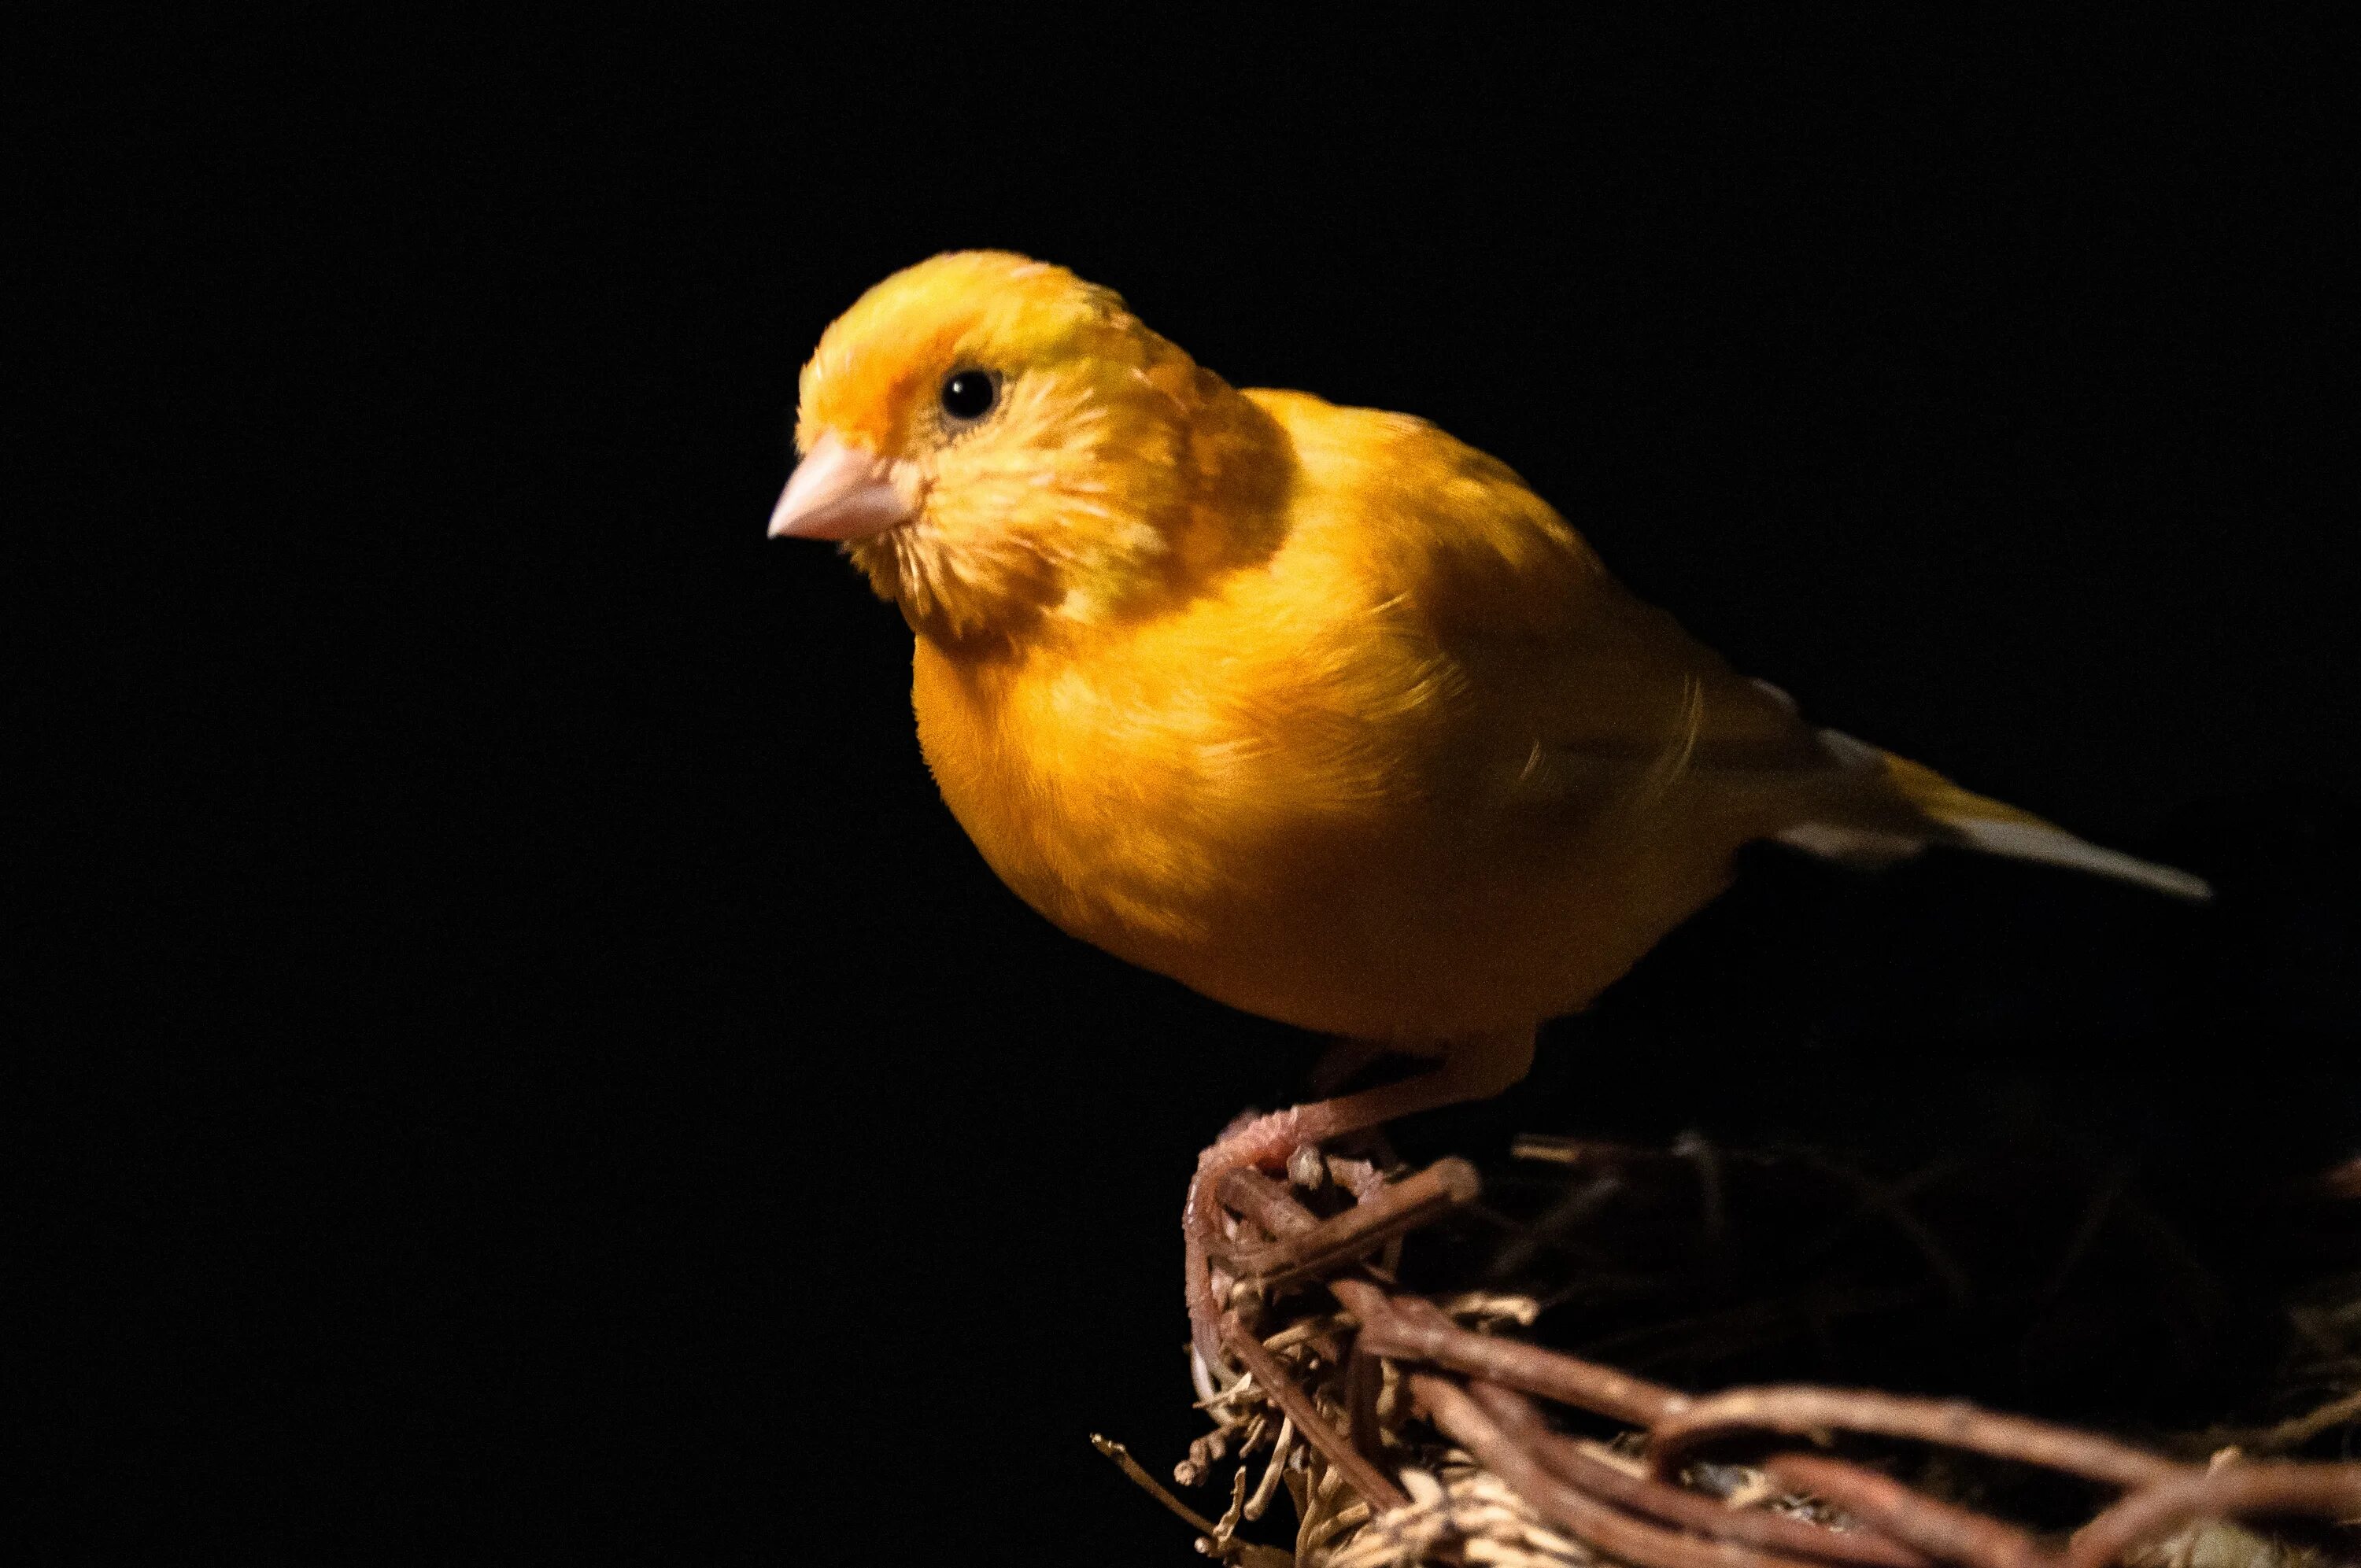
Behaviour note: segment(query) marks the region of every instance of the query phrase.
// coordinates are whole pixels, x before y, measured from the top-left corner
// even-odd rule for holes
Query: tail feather
[[[2191,873],[2094,845],[2048,824],[2028,824],[2011,820],[1971,818],[1946,821],[1952,841],[1987,853],[2071,868],[2135,883],[2174,896],[2201,902],[2212,898],[2210,883]]]
[[[1801,823],[1776,835],[1781,842],[1824,857],[1855,863],[1882,864],[1942,842],[2012,859],[2047,863],[2114,878],[2180,898],[2202,901],[2212,897],[2211,885],[2192,874],[2089,843],[2030,813],[1963,789],[1930,769],[1832,731],[1821,732],[1829,752],[1850,769],[1877,774],[1880,810]]]

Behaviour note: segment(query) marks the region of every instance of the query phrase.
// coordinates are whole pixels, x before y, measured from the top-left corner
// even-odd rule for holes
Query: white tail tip
[[[2043,825],[2002,819],[1946,817],[1942,825],[1960,844],[1993,854],[2079,870],[2147,887],[2169,895],[2202,903],[2213,897],[2210,883],[2193,874],[2094,845],[2062,831]]]

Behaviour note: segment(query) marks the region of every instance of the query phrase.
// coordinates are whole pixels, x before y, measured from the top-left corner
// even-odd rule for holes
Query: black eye
[[[966,370],[954,373],[946,379],[940,390],[939,400],[944,411],[953,420],[970,422],[979,419],[991,410],[997,399],[998,389],[997,378],[988,372]]]

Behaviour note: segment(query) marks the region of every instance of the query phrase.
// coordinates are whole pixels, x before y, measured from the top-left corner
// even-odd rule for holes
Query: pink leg
[[[1219,1226],[1217,1189],[1227,1173],[1245,1167],[1280,1167],[1298,1146],[1318,1143],[1428,1109],[1491,1097],[1521,1080],[1531,1067],[1534,1035],[1529,1030],[1453,1043],[1434,1071],[1398,1083],[1298,1105],[1235,1126],[1201,1155],[1184,1207],[1185,1287],[1193,1345],[1210,1371],[1223,1368],[1219,1325],[1223,1308],[1213,1294],[1208,1245]]]

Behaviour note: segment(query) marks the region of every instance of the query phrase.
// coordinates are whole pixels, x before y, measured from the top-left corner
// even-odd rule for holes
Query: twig
[[[1238,1564],[1245,1568],[1294,1568],[1294,1555],[1280,1549],[1241,1541],[1227,1533],[1226,1524],[1210,1520],[1186,1506],[1139,1465],[1124,1444],[1093,1432],[1089,1440],[1098,1452],[1115,1463],[1135,1484],[1201,1533],[1202,1549],[1224,1563]],[[1236,1490],[1234,1486],[1233,1507],[1236,1502]]]
[[[1890,1478],[1854,1465],[1810,1455],[1781,1454],[1763,1462],[1764,1471],[1784,1487],[1820,1497],[1878,1530],[1942,1560],[1983,1568],[2047,1568],[2053,1561],[2031,1537],[2013,1527],[1925,1496]]]
[[[1363,1321],[1359,1344],[1369,1354],[1422,1362],[1639,1425],[1650,1425],[1686,1400],[1674,1390],[1602,1366],[1527,1343],[1479,1335],[1446,1323],[1417,1323],[1385,1309],[1383,1293],[1363,1282],[1340,1279],[1330,1283],[1339,1299]]]
[[[2283,1421],[2256,1435],[2243,1445],[2252,1451],[2279,1452],[2299,1447],[2325,1431],[2347,1421],[2361,1420],[2361,1390],[2357,1390],[2299,1417]]]
[[[1320,1220],[1294,1200],[1283,1185],[1247,1167],[1225,1174],[1218,1190],[1221,1200],[1275,1237],[1288,1237],[1317,1227]]]
[[[1736,1508],[1673,1485],[1620,1469],[1585,1451],[1577,1442],[1548,1430],[1539,1411],[1523,1397],[1495,1385],[1477,1382],[1469,1390],[1489,1417],[1559,1478],[1590,1495],[1700,1534],[1740,1541],[1774,1551],[1878,1568],[1931,1568],[1932,1559],[1924,1552],[1865,1531],[1844,1532],[1798,1518],[1757,1509]]]
[[[1626,1475],[1581,1452],[1578,1446],[1556,1437],[1525,1406],[1526,1420],[1508,1422],[1551,1469],[1577,1486],[1708,1534],[1747,1541],[1758,1546],[1853,1563],[1927,1563],[1928,1552],[1939,1556],[1960,1541],[1970,1541],[1982,1551],[1965,1559],[1984,1568],[2021,1568],[2039,1558],[2011,1555],[2003,1548],[2034,1550],[2018,1533],[1996,1524],[1980,1536],[1972,1528],[1982,1520],[1908,1492],[1872,1472],[1832,1460],[1817,1461],[1812,1474],[1828,1497],[1856,1514],[1866,1529],[1847,1537],[1799,1520],[1721,1508],[1655,1476]],[[1485,1401],[1496,1419],[1523,1403],[1506,1390],[1495,1390],[1496,1398]],[[1433,1322],[1433,1308],[1411,1299],[1399,1303],[1410,1315]],[[1898,1516],[1907,1528],[1886,1528]],[[1478,1383],[1474,1392],[1483,1400],[1486,1387]],[[1732,1520],[1754,1521],[1733,1529]]]
[[[1753,1429],[1803,1436],[1828,1431],[1849,1431],[1928,1442],[2052,1468],[2122,1487],[2150,1486],[2184,1475],[2186,1466],[2107,1439],[2023,1418],[1993,1414],[1962,1401],[1944,1401],[1857,1390],[1795,1386],[1741,1388],[1686,1401],[1655,1422],[1650,1443],[1650,1463],[1659,1476],[1671,1472],[1688,1451],[1720,1437]]]
[[[1259,1483],[1244,1506],[1244,1518],[1259,1521],[1277,1490],[1292,1450],[1294,1429],[1291,1418],[1283,1419],[1275,1440],[1269,1461]]]
[[[1124,1444],[1093,1432],[1089,1440],[1095,1450],[1116,1464],[1128,1478],[1202,1535],[1211,1539],[1218,1530],[1216,1524],[1191,1509],[1140,1466]]]
[[[1374,1465],[1382,1464],[1383,1453],[1378,1426],[1378,1397],[1381,1390],[1383,1369],[1378,1357],[1363,1351],[1357,1339],[1345,1368],[1345,1404],[1348,1434],[1356,1451]]]
[[[1224,1260],[1231,1271],[1243,1280],[1277,1285],[1338,1266],[1400,1234],[1431,1221],[1447,1210],[1473,1201],[1481,1189],[1474,1166],[1455,1157],[1446,1158],[1401,1181],[1373,1191],[1354,1207],[1293,1234],[1283,1234],[1268,1245],[1232,1249]],[[1230,1185],[1225,1181],[1222,1192],[1227,1198]]]
[[[1298,1432],[1340,1471],[1374,1510],[1402,1507],[1408,1497],[1323,1417],[1312,1400],[1252,1333],[1232,1313],[1223,1319],[1222,1335],[1224,1345],[1240,1360],[1286,1417],[1291,1418]]]
[[[1730,1508],[1653,1477],[1630,1474],[1582,1452],[1579,1445],[1550,1431],[1545,1420],[1521,1395],[1495,1384],[1477,1381],[1469,1389],[1488,1415],[1559,1478],[1589,1494],[1710,1536],[1836,1561],[1893,1568],[1925,1568],[1928,1561],[1921,1552],[1864,1534],[1844,1535],[1805,1520]],[[1384,1307],[1391,1315],[1431,1327],[1452,1328],[1439,1308],[1421,1297],[1388,1298]]]
[[[1411,1375],[1411,1389],[1440,1428],[1552,1523],[1604,1552],[1644,1568],[1817,1568],[1803,1559],[1764,1552],[1727,1541],[1712,1541],[1671,1530],[1628,1515],[1563,1481],[1540,1464],[1485,1413],[1471,1395],[1448,1379],[1429,1372]]]
[[[2347,1522],[2361,1520],[2361,1464],[2327,1465],[2295,1463],[2233,1463],[2207,1471],[2191,1471],[2132,1495],[2110,1508],[2074,1535],[2063,1560],[2063,1568],[2105,1568],[2132,1546],[2197,1519],[2228,1519],[2259,1513],[2301,1513]]]
[[[1670,1165],[1686,1163],[1684,1156],[1660,1149],[1599,1140],[1584,1139],[1551,1135],[1522,1133],[1513,1136],[1509,1156],[1513,1160],[1552,1163],[1571,1167],[1626,1167],[1635,1165]]]

